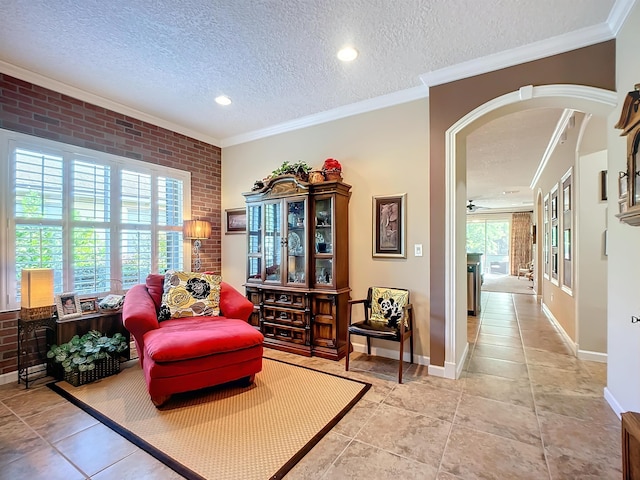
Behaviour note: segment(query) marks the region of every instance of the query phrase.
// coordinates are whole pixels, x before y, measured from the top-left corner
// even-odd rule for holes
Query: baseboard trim
[[[578,351],[577,356],[579,359],[584,360],[602,363],[607,363],[608,355],[605,353],[591,351],[583,350],[579,349],[578,345]]]
[[[577,356],[577,352],[578,352],[576,343],[571,338],[567,333],[559,322],[554,316],[550,310],[543,301],[542,306],[543,312],[551,321],[561,334],[567,344],[571,350],[574,356]]]
[[[15,382],[17,382],[17,371],[13,371],[0,375],[0,385],[4,385],[9,384]]]
[[[371,346],[371,355],[397,360],[399,359],[399,350],[395,350],[381,347]],[[413,357],[413,363],[428,366],[430,361],[430,357],[414,354]],[[365,344],[352,343],[353,350],[360,353],[367,353],[367,348]],[[405,351],[403,354],[403,359],[406,363],[411,361],[410,352]]]
[[[625,411],[622,407],[617,401],[613,395],[606,386],[604,389],[604,397],[605,399],[619,419],[621,419],[621,414]]]

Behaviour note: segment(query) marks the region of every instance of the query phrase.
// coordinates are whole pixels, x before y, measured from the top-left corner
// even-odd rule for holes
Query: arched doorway
[[[466,302],[466,252],[465,248],[466,208],[466,185],[463,176],[466,171],[466,137],[474,130],[496,118],[513,112],[544,107],[569,108],[597,115],[607,116],[617,104],[617,96],[614,92],[598,88],[579,85],[546,85],[536,87],[529,85],[489,101],[470,112],[448,129],[445,136],[445,177],[446,181],[445,198],[445,353],[444,370],[440,372],[437,368],[429,369],[430,373],[438,374],[442,373],[445,378],[459,378],[468,348],[466,322],[467,309]]]

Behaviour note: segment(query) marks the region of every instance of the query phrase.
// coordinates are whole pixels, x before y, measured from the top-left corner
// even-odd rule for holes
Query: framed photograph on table
[[[55,296],[55,302],[59,320],[63,320],[75,318],[82,316],[82,307],[78,295],[74,292],[67,292]]]
[[[373,237],[372,241],[373,245],[372,257],[406,258],[406,193],[387,196],[373,196]]]
[[[226,214],[226,234],[230,234],[245,233],[246,229],[247,222],[246,211],[244,208],[236,208],[234,209],[229,209],[225,210]]]
[[[83,315],[92,313],[96,313],[98,311],[97,302],[97,297],[89,297],[80,299],[81,312]]]

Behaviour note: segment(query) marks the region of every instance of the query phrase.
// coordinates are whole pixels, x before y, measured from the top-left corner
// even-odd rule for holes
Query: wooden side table
[[[28,320],[18,319],[17,339],[18,343],[17,361],[18,365],[18,383],[24,382],[28,390],[30,383],[49,375],[48,362],[46,355],[49,345],[46,339],[50,338],[48,332],[56,333],[56,317],[50,317],[44,319]],[[29,343],[31,339],[35,340],[37,361],[42,363],[34,365],[32,354],[29,350]],[[45,330],[47,334],[44,340],[44,352],[40,348],[40,342],[37,336],[38,330]]]

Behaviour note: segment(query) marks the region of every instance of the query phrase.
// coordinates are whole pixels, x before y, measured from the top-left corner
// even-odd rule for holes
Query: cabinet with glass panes
[[[310,184],[292,176],[280,176],[267,181],[262,188],[245,193],[247,214],[247,264],[246,295],[254,305],[254,311],[249,321],[265,335],[265,346],[308,356],[314,355],[337,360],[346,354],[346,332],[349,294],[348,247],[348,207],[350,195],[350,186],[340,181],[330,181]]]

